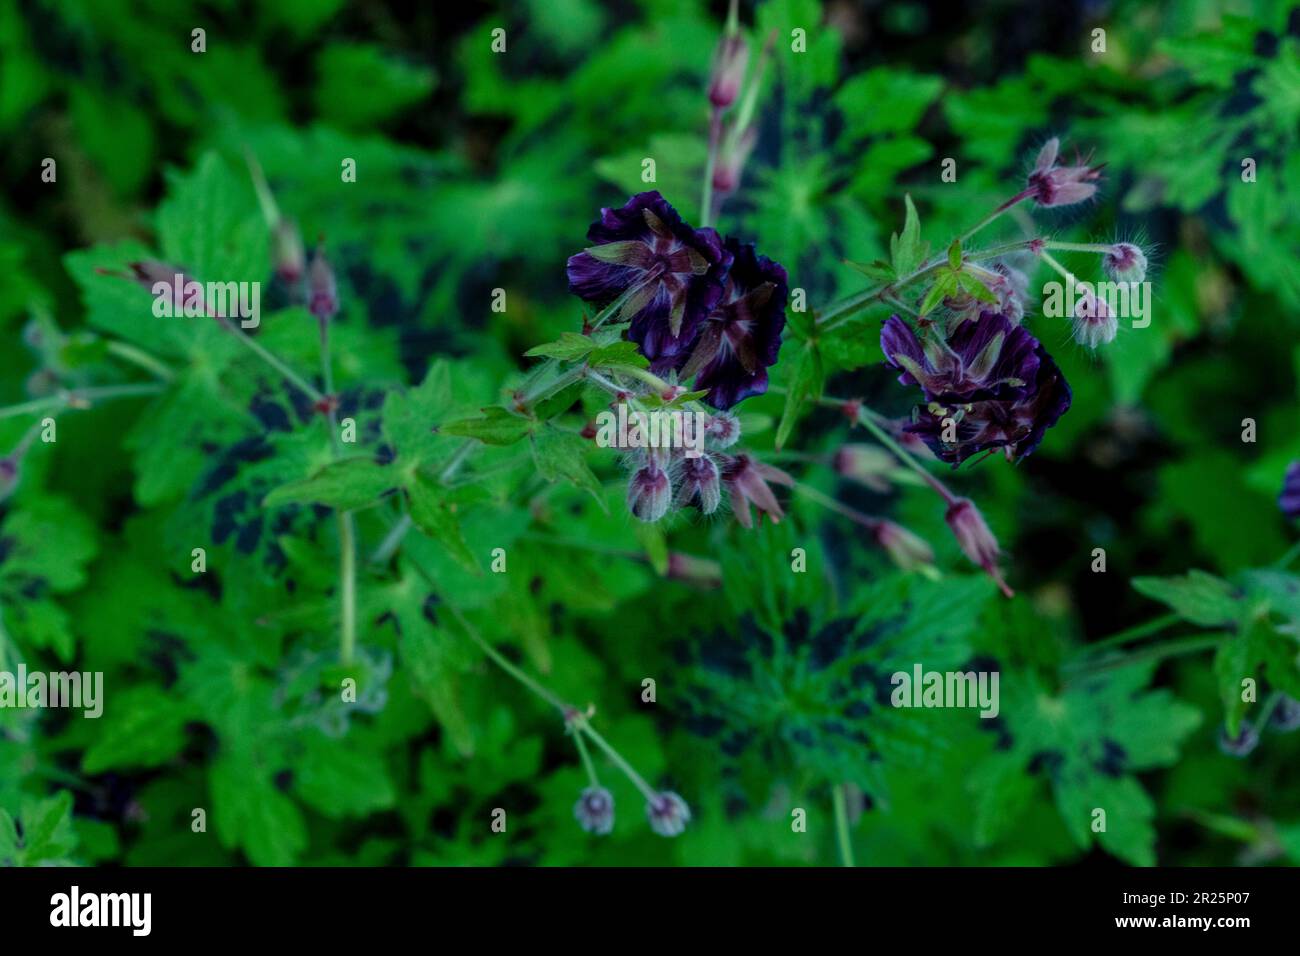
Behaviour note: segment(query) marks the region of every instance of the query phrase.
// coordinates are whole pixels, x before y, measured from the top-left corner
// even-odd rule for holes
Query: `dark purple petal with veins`
[[[906,427],[907,432],[918,435],[939,458],[955,465],[985,450],[1003,448],[1009,460],[1019,460],[1032,453],[1040,444],[1047,429],[1054,425],[1069,408],[1072,400],[1072,392],[1062,373],[1045,349],[1035,341],[1036,374],[1029,386],[1001,398],[980,400],[967,403],[936,401],[914,407],[912,424]]]
[[[582,299],[603,306],[626,294],[617,319],[631,321],[629,336],[652,362],[663,364],[680,356],[694,340],[702,323],[719,301],[728,260],[718,234],[710,229],[693,230],[656,190],[633,196],[621,209],[605,208],[587,232],[592,246],[568,259],[567,272],[571,291]]]
[[[779,356],[788,294],[788,278],[784,268],[766,257],[757,255],[753,246],[728,238],[724,247],[732,262],[726,277],[721,301],[711,314],[680,371],[683,380],[695,376],[695,388],[710,390],[704,401],[718,409],[728,409],[747,397],[764,393],[768,385],[767,368],[775,364]]]
[[[888,362],[903,373],[898,380],[904,384],[920,384],[929,402],[959,403],[1008,398],[1027,392],[1038,375],[1040,359],[1037,340],[1025,329],[999,313],[985,311],[976,320],[961,322],[946,338],[933,326],[925,342],[920,341],[909,325],[896,315],[890,317],[882,327],[881,346]]]

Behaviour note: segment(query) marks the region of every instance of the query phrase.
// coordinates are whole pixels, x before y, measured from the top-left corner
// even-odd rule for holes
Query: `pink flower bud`
[[[277,223],[274,233],[275,259],[275,270],[285,283],[292,285],[297,283],[302,277],[305,266],[305,253],[301,237],[296,224],[290,220],[281,218]]]
[[[834,455],[834,468],[841,475],[864,485],[880,493],[888,492],[891,486],[889,476],[898,463],[889,452],[875,445],[858,443],[843,445]]]
[[[656,463],[652,461],[634,473],[629,483],[627,502],[629,509],[636,518],[648,523],[657,522],[665,516],[671,503],[671,484],[668,476]]]
[[[749,48],[743,34],[737,31],[723,35],[716,49],[713,60],[708,93],[710,101],[717,108],[724,109],[730,106],[736,99],[745,76],[749,55]]]
[[[672,791],[662,791],[653,799],[647,802],[647,816],[654,832],[662,836],[671,837],[679,835],[691,818],[690,809],[682,797]]]
[[[1090,288],[1084,292],[1076,303],[1074,314],[1074,337],[1076,342],[1091,349],[1095,349],[1114,340],[1118,330],[1118,320],[1105,301],[1097,296]]]
[[[1100,178],[1100,166],[1088,166],[1086,160],[1077,160],[1075,165],[1063,167],[1056,164],[1060,141],[1053,136],[1043,147],[1039,154],[1035,166],[1028,179],[1028,188],[1034,201],[1044,207],[1071,205],[1091,198],[1098,189],[1094,182]]]
[[[612,794],[605,788],[597,786],[584,788],[574,809],[575,817],[584,831],[597,835],[606,835],[612,831],[614,820],[614,802]]]
[[[1139,247],[1131,243],[1122,242],[1114,244],[1103,257],[1103,268],[1112,279],[1123,282],[1140,282],[1144,280],[1147,269],[1147,258]]]
[[[322,248],[318,248],[311,261],[309,275],[310,295],[308,305],[309,310],[322,324],[329,321],[337,312],[339,307],[336,280],[333,270],[325,256]]]
[[[889,520],[883,520],[878,525],[875,532],[877,543],[884,549],[896,566],[903,570],[911,571],[932,565],[934,561],[934,552],[927,542],[905,528]]]
[[[964,554],[975,564],[980,567],[992,578],[1007,597],[1012,597],[1014,593],[1003,580],[997,565],[997,559],[1000,551],[997,541],[978,509],[971,500],[962,498],[951,504],[946,513],[946,520]]]
[[[712,441],[719,448],[727,448],[734,444],[739,439],[741,432],[739,423],[735,416],[728,412],[715,412],[710,416],[705,428],[706,437]]]
[[[678,580],[704,590],[716,589],[722,585],[722,568],[718,562],[677,552],[669,552],[667,577],[672,580]]]

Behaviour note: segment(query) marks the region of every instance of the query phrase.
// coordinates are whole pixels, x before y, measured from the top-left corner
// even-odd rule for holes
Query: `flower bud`
[[[726,448],[736,443],[740,437],[741,431],[737,418],[729,412],[713,412],[705,428],[705,435],[719,448]]]
[[[1094,350],[1100,345],[1108,344],[1115,339],[1118,329],[1118,320],[1105,301],[1089,289],[1084,292],[1077,302],[1074,311],[1074,338],[1076,342]]]
[[[1218,734],[1218,744],[1222,752],[1230,756],[1243,757],[1247,756],[1258,746],[1260,739],[1258,731],[1247,722],[1243,722],[1235,738],[1228,735],[1226,726],[1220,726]]]
[[[667,514],[671,499],[671,485],[668,475],[652,460],[636,471],[629,483],[628,496],[627,500],[629,509],[636,518],[649,523],[657,522]]]
[[[879,493],[884,493],[890,490],[889,476],[896,466],[896,460],[889,452],[875,445],[859,443],[843,445],[835,454],[833,464],[835,469],[840,475],[860,483]]]
[[[1113,245],[1103,256],[1103,269],[1114,281],[1129,282],[1140,282],[1144,280],[1147,269],[1147,258],[1140,248],[1132,243],[1122,242]]]
[[[584,789],[574,808],[575,817],[584,831],[597,835],[605,835],[612,831],[614,820],[614,802],[611,792],[602,787],[592,786]]]
[[[912,571],[931,566],[934,560],[934,553],[928,542],[901,526],[889,520],[883,520],[877,526],[875,531],[876,541],[887,553],[896,566],[905,571]]]
[[[339,307],[335,274],[324,254],[323,249],[318,248],[312,258],[309,273],[309,310],[322,324],[329,321],[337,312]]]
[[[716,589],[722,585],[722,568],[718,562],[677,552],[669,552],[668,560],[667,578],[684,582],[705,590]]]
[[[738,136],[728,138],[714,169],[712,181],[713,188],[720,197],[734,193],[739,186],[744,167],[757,141],[757,128],[751,124]]]
[[[1004,581],[997,566],[997,560],[1000,550],[996,539],[976,506],[968,499],[963,498],[954,502],[946,512],[946,520],[964,554],[975,564],[980,567],[992,578],[1007,597],[1013,596],[1013,592]]]
[[[4,501],[11,495],[18,485],[20,475],[17,461],[9,456],[0,460],[0,502]]]
[[[1285,474],[1283,484],[1278,500],[1278,505],[1284,516],[1290,519],[1300,518],[1300,461],[1295,461],[1290,463]]]
[[[1056,162],[1060,144],[1058,139],[1053,137],[1043,147],[1039,154],[1035,166],[1028,179],[1028,191],[1031,198],[1039,205],[1049,207],[1075,204],[1091,198],[1098,189],[1094,182],[1100,178],[1100,166],[1092,167],[1087,165],[1085,160],[1068,167],[1058,166]]]
[[[683,799],[676,793],[669,791],[662,791],[653,799],[647,802],[647,816],[654,832],[665,837],[673,837],[683,832],[691,817],[690,809]]]
[[[290,220],[282,218],[277,223],[274,231],[275,263],[276,272],[285,283],[292,285],[297,283],[303,275],[305,264],[305,253],[302,240],[296,224]]]
[[[679,493],[681,504],[688,504],[698,498],[700,510],[707,515],[715,512],[721,500],[720,472],[717,465],[709,455],[702,455],[696,458],[685,458],[682,463]]]
[[[749,56],[749,48],[744,36],[739,30],[729,30],[720,40],[714,54],[708,91],[710,102],[719,109],[725,109],[735,102],[745,75]]]
[[[1290,732],[1300,729],[1300,701],[1287,695],[1281,695],[1270,719],[1270,725],[1273,729],[1283,732]]]

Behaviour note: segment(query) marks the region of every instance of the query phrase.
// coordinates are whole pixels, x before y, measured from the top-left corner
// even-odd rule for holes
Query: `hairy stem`
[[[847,810],[846,784],[837,784],[832,789],[835,824],[840,857],[842,866],[847,867],[855,867],[855,863],[851,839]]]

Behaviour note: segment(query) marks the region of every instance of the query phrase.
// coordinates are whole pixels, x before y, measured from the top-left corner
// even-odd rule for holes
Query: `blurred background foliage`
[[[270,277],[270,243],[244,159],[251,152],[309,243],[322,236],[340,280],[334,375],[368,442],[439,468],[458,445],[424,428],[500,400],[525,367],[522,352],[581,324],[562,269],[598,210],[642,189],[642,158],[656,159],[658,189],[692,219],[704,158],[706,76],[724,9],[694,0],[526,0],[511,4],[212,0],[0,0],[0,270],[0,402],[17,404],[63,384],[136,380],[105,353],[104,335],[148,349],[181,372],[165,394],[60,416],[57,444],[34,444],[0,516],[0,603],[7,663],[105,671],[110,703],[102,722],[5,710],[0,719],[0,860],[144,864],[753,864],[834,862],[828,785],[851,781],[858,862],[877,864],[1235,863],[1300,859],[1300,735],[1271,734],[1244,760],[1218,749],[1227,671],[1200,655],[1062,680],[1062,663],[1081,645],[1163,613],[1162,599],[1193,624],[1239,632],[1258,607],[1206,617],[1135,579],[1203,569],[1229,579],[1278,560],[1295,538],[1274,506],[1286,462],[1299,457],[1300,14],[1286,2],[864,3],[774,0],[741,6],[752,39],[778,35],[755,154],[719,225],[784,264],[815,308],[864,284],[844,263],[880,257],[911,193],[928,240],[941,244],[1019,188],[1036,148],[1052,135],[1108,164],[1101,201],[1042,220],[1066,240],[1134,239],[1155,250],[1153,322],[1092,357],[1044,318],[1032,322],[1076,391],[1072,410],[1021,467],[990,460],[951,479],[980,505],[1007,552],[1012,603],[968,574],[934,499],[917,489],[881,496],[809,463],[800,477],[858,508],[891,515],[936,543],[940,583],[900,577],[846,521],[798,500],[790,524],[746,534],[729,523],[677,523],[663,536],[635,528],[611,482],[605,511],[579,489],[535,485],[509,449],[487,449],[456,496],[470,550],[509,549],[510,574],[467,569],[454,548],[413,534],[396,558],[361,575],[363,698],[344,714],[321,694],[336,683],[334,530],[319,508],[262,509],[261,496],[328,459],[328,448],[291,395],[209,324],[154,321],[147,293],[103,272],[151,254],[205,274],[267,282],[261,340],[303,369],[318,362],[313,320]],[[651,834],[632,786],[606,772],[620,815],[612,836],[588,837],[571,817],[584,775],[555,715],[489,666],[464,636],[469,625],[579,706],[594,701],[602,730],[649,779],[684,794],[697,818],[676,841]],[[1003,669],[1003,713],[992,730],[968,711],[855,711],[857,671],[805,667],[839,620],[885,628],[899,643],[862,652],[877,675],[919,659],[936,668],[992,658]],[[909,399],[880,364],[877,309],[825,345],[829,393],[903,415]],[[655,574],[666,548],[722,562],[724,590],[705,592]],[[818,408],[801,419],[790,446],[819,457],[850,440],[842,415]],[[783,399],[774,394],[745,404],[746,438],[768,448]],[[1295,624],[1290,578],[1266,587],[1278,633]],[[364,555],[381,541],[393,517],[382,506],[359,514]],[[783,566],[793,545],[810,550],[808,579],[751,569]],[[827,735],[826,710],[862,722],[860,737]],[[3,448],[16,446],[31,421],[0,418]],[[1110,831],[1097,836],[1083,824],[1092,805],[1108,807]],[[189,573],[190,549],[204,546],[213,569],[200,581]],[[491,808],[509,808],[508,835],[489,832]],[[791,833],[790,808],[809,808],[809,834]],[[209,809],[208,837],[190,832],[193,807]],[[341,158],[356,159],[357,183],[340,183]],[[40,182],[43,158],[57,158],[57,184]],[[658,680],[658,703],[641,702],[642,678]],[[491,52],[492,28],[507,29],[508,52]],[[807,52],[790,52],[791,29],[807,30]],[[1068,257],[1082,278],[1096,278],[1093,260]],[[939,181],[944,157],[957,160],[957,182]],[[190,52],[193,28],[206,29],[207,53]],[[1106,574],[1090,570],[1095,547],[1107,550]],[[496,287],[508,293],[506,313],[489,309]],[[1258,442],[1242,443],[1244,418],[1257,422]]]

